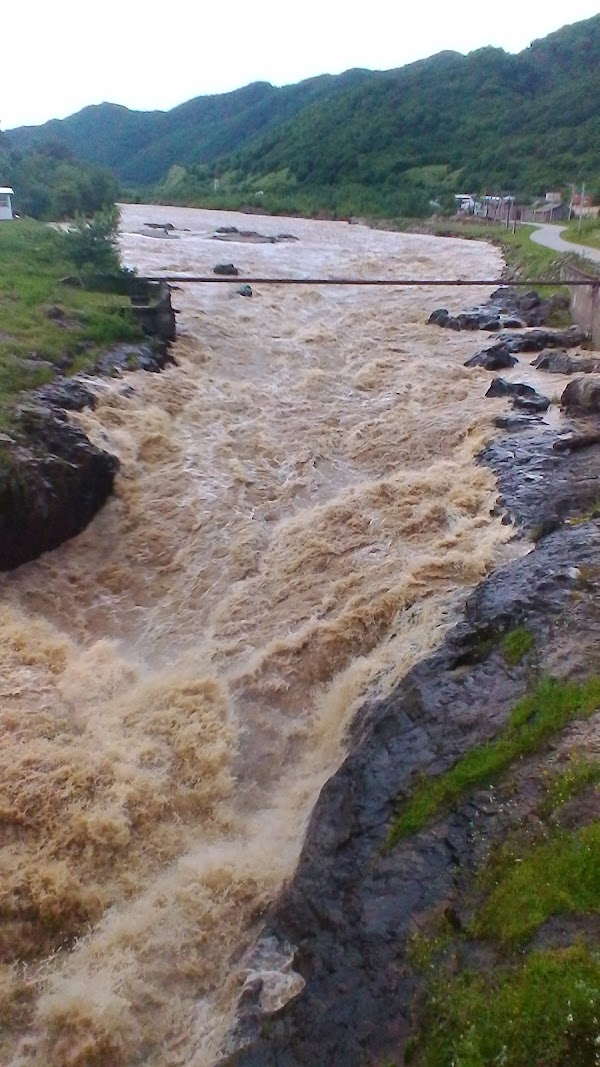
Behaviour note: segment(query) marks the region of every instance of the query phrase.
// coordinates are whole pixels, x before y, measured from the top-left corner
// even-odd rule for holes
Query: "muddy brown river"
[[[7,1067],[211,1067],[227,1049],[239,993],[250,976],[263,974],[265,1007],[281,1004],[300,987],[287,953],[260,942],[261,915],[294,869],[318,790],[344,757],[344,730],[363,701],[384,694],[453,625],[467,590],[510,553],[508,528],[490,514],[497,495],[494,479],[474,461],[506,401],[483,399],[489,375],[462,366],[482,340],[424,324],[433,307],[459,310],[484,298],[482,290],[256,287],[252,299],[237,295],[233,286],[182,285],[172,296],[180,312],[176,364],[160,375],[137,373],[97,383],[98,407],[75,417],[93,440],[121,458],[115,496],[81,536],[1,579],[0,637],[2,718],[0,1060]],[[179,208],[126,206],[122,216],[124,260],[144,273],[211,272],[215,263],[232,260],[247,276],[492,277],[502,269],[499,251],[482,243],[375,231],[342,223],[256,217]],[[219,243],[212,236],[223,223],[299,239],[275,244]],[[140,234],[145,221],[174,223],[178,236],[166,240]]]

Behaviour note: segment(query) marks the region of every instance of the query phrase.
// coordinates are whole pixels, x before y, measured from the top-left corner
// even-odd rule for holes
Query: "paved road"
[[[531,238],[534,242],[549,248],[562,252],[575,252],[596,263],[600,263],[600,250],[595,249],[584,245],[576,244],[569,241],[565,241],[560,235],[565,228],[564,226],[553,224],[539,224],[537,229],[531,233]]]

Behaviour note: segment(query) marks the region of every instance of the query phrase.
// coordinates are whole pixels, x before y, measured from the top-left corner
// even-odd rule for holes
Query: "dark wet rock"
[[[453,316],[445,309],[439,309],[433,312],[427,322],[451,329],[494,331],[546,325],[558,312],[567,315],[569,306],[568,298],[559,293],[544,301],[535,291],[523,294],[513,287],[504,287],[495,291],[486,303]]]
[[[565,519],[587,512],[600,494],[600,448],[591,448],[580,454],[558,453],[553,444],[563,437],[558,431],[549,429],[541,431],[532,426],[529,432],[520,433],[518,437],[507,437],[489,444],[482,454],[482,460],[494,470],[499,483],[500,495],[499,505],[519,527],[538,537],[561,524]]]
[[[600,413],[600,377],[576,378],[568,383],[561,396],[561,406],[568,411],[592,414]]]
[[[146,343],[141,344],[121,344],[113,346],[101,355],[94,368],[96,373],[107,376],[115,376],[128,371],[141,370],[157,373],[163,370],[166,365],[175,363],[168,350]]]
[[[261,1019],[255,1011],[247,1020],[255,1035],[247,1046],[222,1061],[229,1067],[303,1067],[311,1063],[339,1067],[359,1067],[389,1058],[402,1063],[403,1047],[413,1031],[413,1000],[422,979],[412,969],[405,945],[427,913],[453,915],[455,927],[463,926],[458,889],[483,846],[475,827],[484,820],[487,834],[503,834],[518,820],[499,803],[494,790],[481,789],[432,826],[389,849],[385,847],[399,801],[411,795],[417,781],[450,768],[466,750],[495,736],[528,686],[527,665],[507,666],[500,645],[502,634],[524,622],[535,637],[536,669],[551,670],[557,642],[569,642],[570,669],[588,670],[600,632],[595,597],[582,598],[579,575],[599,560],[600,529],[593,523],[563,528],[540,543],[534,551],[494,573],[468,600],[463,619],[437,652],[411,670],[388,699],[366,707],[351,731],[349,754],[339,771],[325,784],[315,808],[295,876],[267,918],[267,933],[297,945],[294,966],[306,982],[303,990],[280,1010]],[[575,625],[578,638],[569,635]]]
[[[151,229],[162,230],[168,232],[174,231],[176,229],[175,225],[169,222],[165,223],[150,222],[146,222],[143,224],[146,228]]]
[[[507,345],[511,352],[530,352],[541,351],[547,348],[570,348],[577,347],[585,341],[585,334],[578,326],[572,326],[565,330],[554,330],[541,328],[528,330],[521,333],[503,335],[503,343]]]
[[[575,373],[600,373],[600,359],[592,357],[587,358],[570,356],[566,351],[544,350],[532,361],[532,366],[550,373],[558,373],[568,375]]]
[[[236,226],[222,226],[217,228],[215,232],[222,235],[230,235],[237,234],[239,231]]]
[[[538,423],[542,421],[541,417],[536,415],[503,415],[497,416],[494,420],[494,424],[497,428],[509,431],[522,431],[527,429],[531,429],[533,423]]]
[[[87,384],[79,378],[61,378],[49,385],[43,387],[36,391],[35,398],[44,405],[48,405],[65,410],[80,411],[87,407],[96,408],[96,397]]]
[[[239,276],[239,270],[231,263],[226,264],[217,264],[213,269],[213,273],[217,275],[230,276]]]
[[[117,458],[94,446],[81,430],[67,422],[64,413],[37,406],[28,406],[19,413],[14,432],[14,444],[1,442],[0,485],[0,570],[9,570],[37,557],[42,553],[54,548],[83,530],[111,493],[118,464]]]
[[[236,289],[236,293],[244,297],[253,297],[253,291],[250,285],[245,284]]]
[[[482,367],[489,370],[496,370],[505,369],[514,366],[518,361],[516,357],[512,355],[507,345],[502,342],[498,342],[488,348],[477,353],[463,364],[467,367]]]
[[[300,239],[296,235],[289,233],[279,233],[276,239],[279,241],[297,241]]]
[[[495,378],[484,396],[489,397],[510,397],[514,406],[536,413],[546,411],[550,404],[550,400],[540,394],[532,387],[524,383],[510,382],[502,378]]]

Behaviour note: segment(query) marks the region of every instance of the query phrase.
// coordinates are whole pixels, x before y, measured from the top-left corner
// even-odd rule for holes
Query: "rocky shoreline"
[[[539,810],[550,764],[563,758],[564,736],[556,736],[506,774],[486,781],[417,832],[394,838],[397,813],[424,781],[442,776],[475,746],[486,745],[504,729],[515,706],[545,677],[582,680],[599,671],[598,583],[600,579],[600,449],[588,423],[571,422],[569,436],[541,426],[534,415],[519,416],[518,430],[491,444],[480,458],[498,476],[501,511],[535,547],[482,582],[467,599],[463,618],[437,651],[412,669],[387,700],[365,706],[352,726],[347,759],[324,787],[313,813],[297,870],[261,926],[261,938],[280,944],[304,984],[300,992],[274,1013],[261,1010],[262,979],[254,977],[242,990],[237,1028],[221,1067],[304,1067],[308,1063],[355,1067],[412,1062],[421,1040],[428,979],[414,957],[414,942],[442,919],[459,933],[468,929],[473,910],[473,878],[485,859],[516,828],[534,835],[544,829]],[[449,967],[452,976],[478,959],[485,973],[505,963],[496,948],[463,935],[458,939]],[[536,935],[538,945],[569,945],[590,928],[589,915],[580,920],[550,921]],[[600,816],[600,801],[588,796],[575,821]],[[511,636],[525,634],[523,656],[508,656]],[[600,729],[600,712],[595,712],[591,727]]]
[[[66,411],[76,411],[95,404],[94,393],[89,387],[90,378],[57,376],[52,383],[30,394],[17,410],[9,429],[0,436],[0,570],[11,570],[58,546],[84,529],[111,494],[118,465],[116,457],[93,445],[82,431],[68,421]],[[131,307],[147,339],[142,343],[117,345],[103,353],[93,371],[97,376],[116,376],[126,371],[139,369],[158,372],[172,360],[169,347],[175,336],[175,315],[168,286],[136,278]]]

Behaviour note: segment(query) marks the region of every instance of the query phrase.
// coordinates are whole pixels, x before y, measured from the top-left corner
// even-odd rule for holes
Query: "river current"
[[[261,915],[295,869],[307,822],[322,785],[344,758],[344,732],[361,703],[388,693],[407,669],[437,645],[456,619],[467,591],[510,553],[508,528],[491,514],[498,493],[492,475],[475,460],[505,402],[483,399],[488,375],[462,366],[482,338],[425,325],[438,305],[456,311],[485,298],[481,289],[369,289],[256,286],[253,298],[237,296],[234,285],[182,285],[172,296],[180,313],[175,365],[156,375],[140,372],[96,383],[98,407],[74,417],[93,441],[121,458],[115,495],[83,534],[39,560],[0,577],[0,713],[2,721],[0,824],[0,1062],[11,1067],[211,1067],[230,1046],[235,1006],[245,981],[261,972],[265,1008],[282,1003],[301,987],[284,947],[259,944]],[[502,268],[499,251],[483,243],[383,232],[343,223],[266,218],[178,208],[125,206],[122,216],[123,259],[143,273],[211,272],[215,263],[232,260],[246,276],[494,277]],[[219,243],[213,235],[222,224],[299,238],[275,244]],[[178,235],[167,240],[140,234],[145,222],[173,222]]]

